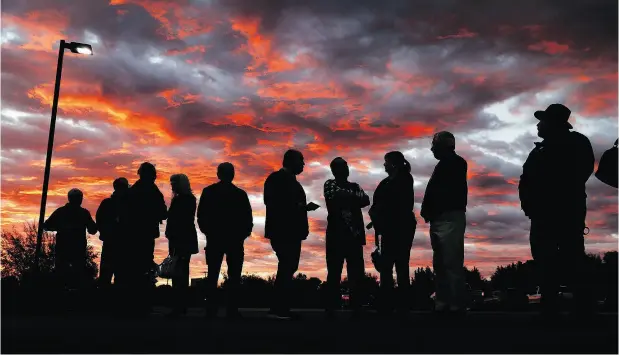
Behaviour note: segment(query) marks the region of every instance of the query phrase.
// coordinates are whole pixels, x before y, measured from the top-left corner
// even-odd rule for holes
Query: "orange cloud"
[[[100,89],[97,89],[98,92],[83,94],[70,91],[72,86],[80,86],[80,83],[63,83],[64,91],[59,100],[59,107],[62,111],[77,114],[94,111],[105,115],[109,122],[134,131],[140,132],[153,139],[161,143],[168,144],[175,140],[174,136],[168,128],[167,120],[160,116],[133,112],[118,106],[101,95]],[[36,87],[28,92],[28,96],[48,105],[52,104],[53,93],[52,84],[44,84]],[[143,139],[143,142],[148,142],[148,140]]]

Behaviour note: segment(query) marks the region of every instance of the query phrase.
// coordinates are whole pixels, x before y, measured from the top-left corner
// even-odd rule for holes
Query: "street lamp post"
[[[39,271],[39,262],[42,240],[44,219],[49,181],[52,155],[56,120],[62,70],[63,59],[65,49],[69,49],[72,53],[87,54],[92,55],[93,53],[91,45],[82,43],[73,42],[67,43],[61,39],[59,50],[52,108],[51,115],[51,119],[47,149],[41,200],[40,213],[38,226],[36,250],[35,253],[35,270]]]

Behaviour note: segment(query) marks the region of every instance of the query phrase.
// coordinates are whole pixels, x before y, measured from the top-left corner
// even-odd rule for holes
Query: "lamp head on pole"
[[[92,46],[88,44],[75,42],[65,43],[64,48],[68,49],[73,53],[89,55],[93,55],[93,53]]]

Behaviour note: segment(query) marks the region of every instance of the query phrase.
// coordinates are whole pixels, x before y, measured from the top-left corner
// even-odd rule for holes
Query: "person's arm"
[[[338,186],[335,180],[327,180],[324,185],[324,192],[325,200],[330,201],[336,200],[338,197],[343,198],[348,198],[353,199],[361,209],[370,205],[370,201],[369,197],[358,184],[354,183],[351,188],[345,188]]]
[[[106,234],[110,221],[109,207],[108,200],[104,199],[101,203],[97,210],[95,215],[97,228],[102,234]]]
[[[244,191],[240,191],[242,192],[243,202],[242,201],[243,207],[243,216],[241,216],[241,220],[244,221],[245,231],[245,236],[248,237],[250,236],[253,228],[253,218],[251,206],[247,193]]]
[[[414,209],[414,181],[412,175],[410,180],[406,179],[402,181],[397,191],[398,195],[396,196],[398,205],[398,211],[399,211],[405,214],[406,219]]]
[[[210,205],[209,188],[204,188],[200,197],[199,202],[197,209],[197,220],[199,228],[203,234],[207,235],[207,230],[209,225]]]
[[[382,181],[378,186],[374,192],[373,199],[373,203],[368,212],[370,217],[371,223],[375,231],[376,239],[378,236],[382,231],[382,225],[381,223],[382,213],[381,209],[382,197],[379,197],[381,191]]]
[[[96,234],[98,230],[97,227],[97,226],[91,215],[91,214],[88,210],[84,210],[86,215],[87,223],[86,225],[88,233],[92,235]]]
[[[167,219],[167,207],[162,193],[157,189],[158,194],[157,197],[158,201],[157,202],[157,209],[158,217],[160,222]]]
[[[518,187],[519,198],[521,203],[521,207],[526,217],[531,217],[531,211],[530,206],[531,202],[530,195],[531,195],[530,172],[529,172],[531,161],[534,157],[532,156],[535,152],[531,152],[523,165],[523,169],[520,178],[519,182]]]
[[[164,234],[167,239],[170,240],[173,238],[176,233],[177,223],[177,217],[178,201],[176,201],[176,198],[173,198],[171,202],[170,208],[167,212],[167,221],[165,230]]]
[[[587,181],[593,173],[595,168],[595,157],[592,146],[588,138],[583,137],[582,149],[582,153],[581,157],[582,161],[582,173],[581,178],[583,182]]]
[[[59,227],[60,220],[60,216],[59,209],[56,209],[44,223],[44,230],[49,231],[57,231]]]
[[[190,230],[195,230],[195,223],[196,215],[197,203],[196,199],[192,196],[189,196],[188,200],[186,213],[185,220],[186,226],[190,229],[187,233],[191,232],[192,233],[187,235],[193,235],[193,231]]]
[[[369,197],[360,186],[361,185],[355,184],[356,190],[357,188],[356,195],[357,199],[360,208],[364,208],[370,205],[370,201]]]
[[[325,199],[325,201],[331,201],[335,199],[337,188],[337,186],[334,180],[327,180],[324,185],[323,188],[324,195]]]
[[[285,188],[282,181],[278,181],[274,175],[270,175],[266,180],[264,186],[264,204],[268,207],[274,210],[284,210],[287,208],[305,208],[305,206],[296,206],[296,204],[291,206],[289,197]]]

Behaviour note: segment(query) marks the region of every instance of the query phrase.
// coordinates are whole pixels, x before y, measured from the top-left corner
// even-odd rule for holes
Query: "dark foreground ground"
[[[75,315],[62,317],[44,316],[2,316],[1,353],[252,353],[443,353],[447,352],[470,353],[618,353],[618,314],[599,314],[588,320],[575,320],[565,317],[562,321],[551,324],[540,321],[534,313],[470,313],[462,320],[438,319],[430,313],[411,313],[409,320],[383,319],[371,311],[363,320],[351,321],[347,312],[340,312],[334,321],[325,320],[320,310],[301,310],[302,321],[279,321],[266,319],[266,309],[243,309],[244,320],[205,320],[201,310],[193,308],[187,316],[176,319],[165,318],[166,309],[158,309],[146,319],[116,319],[110,316],[89,317],[84,315]]]

